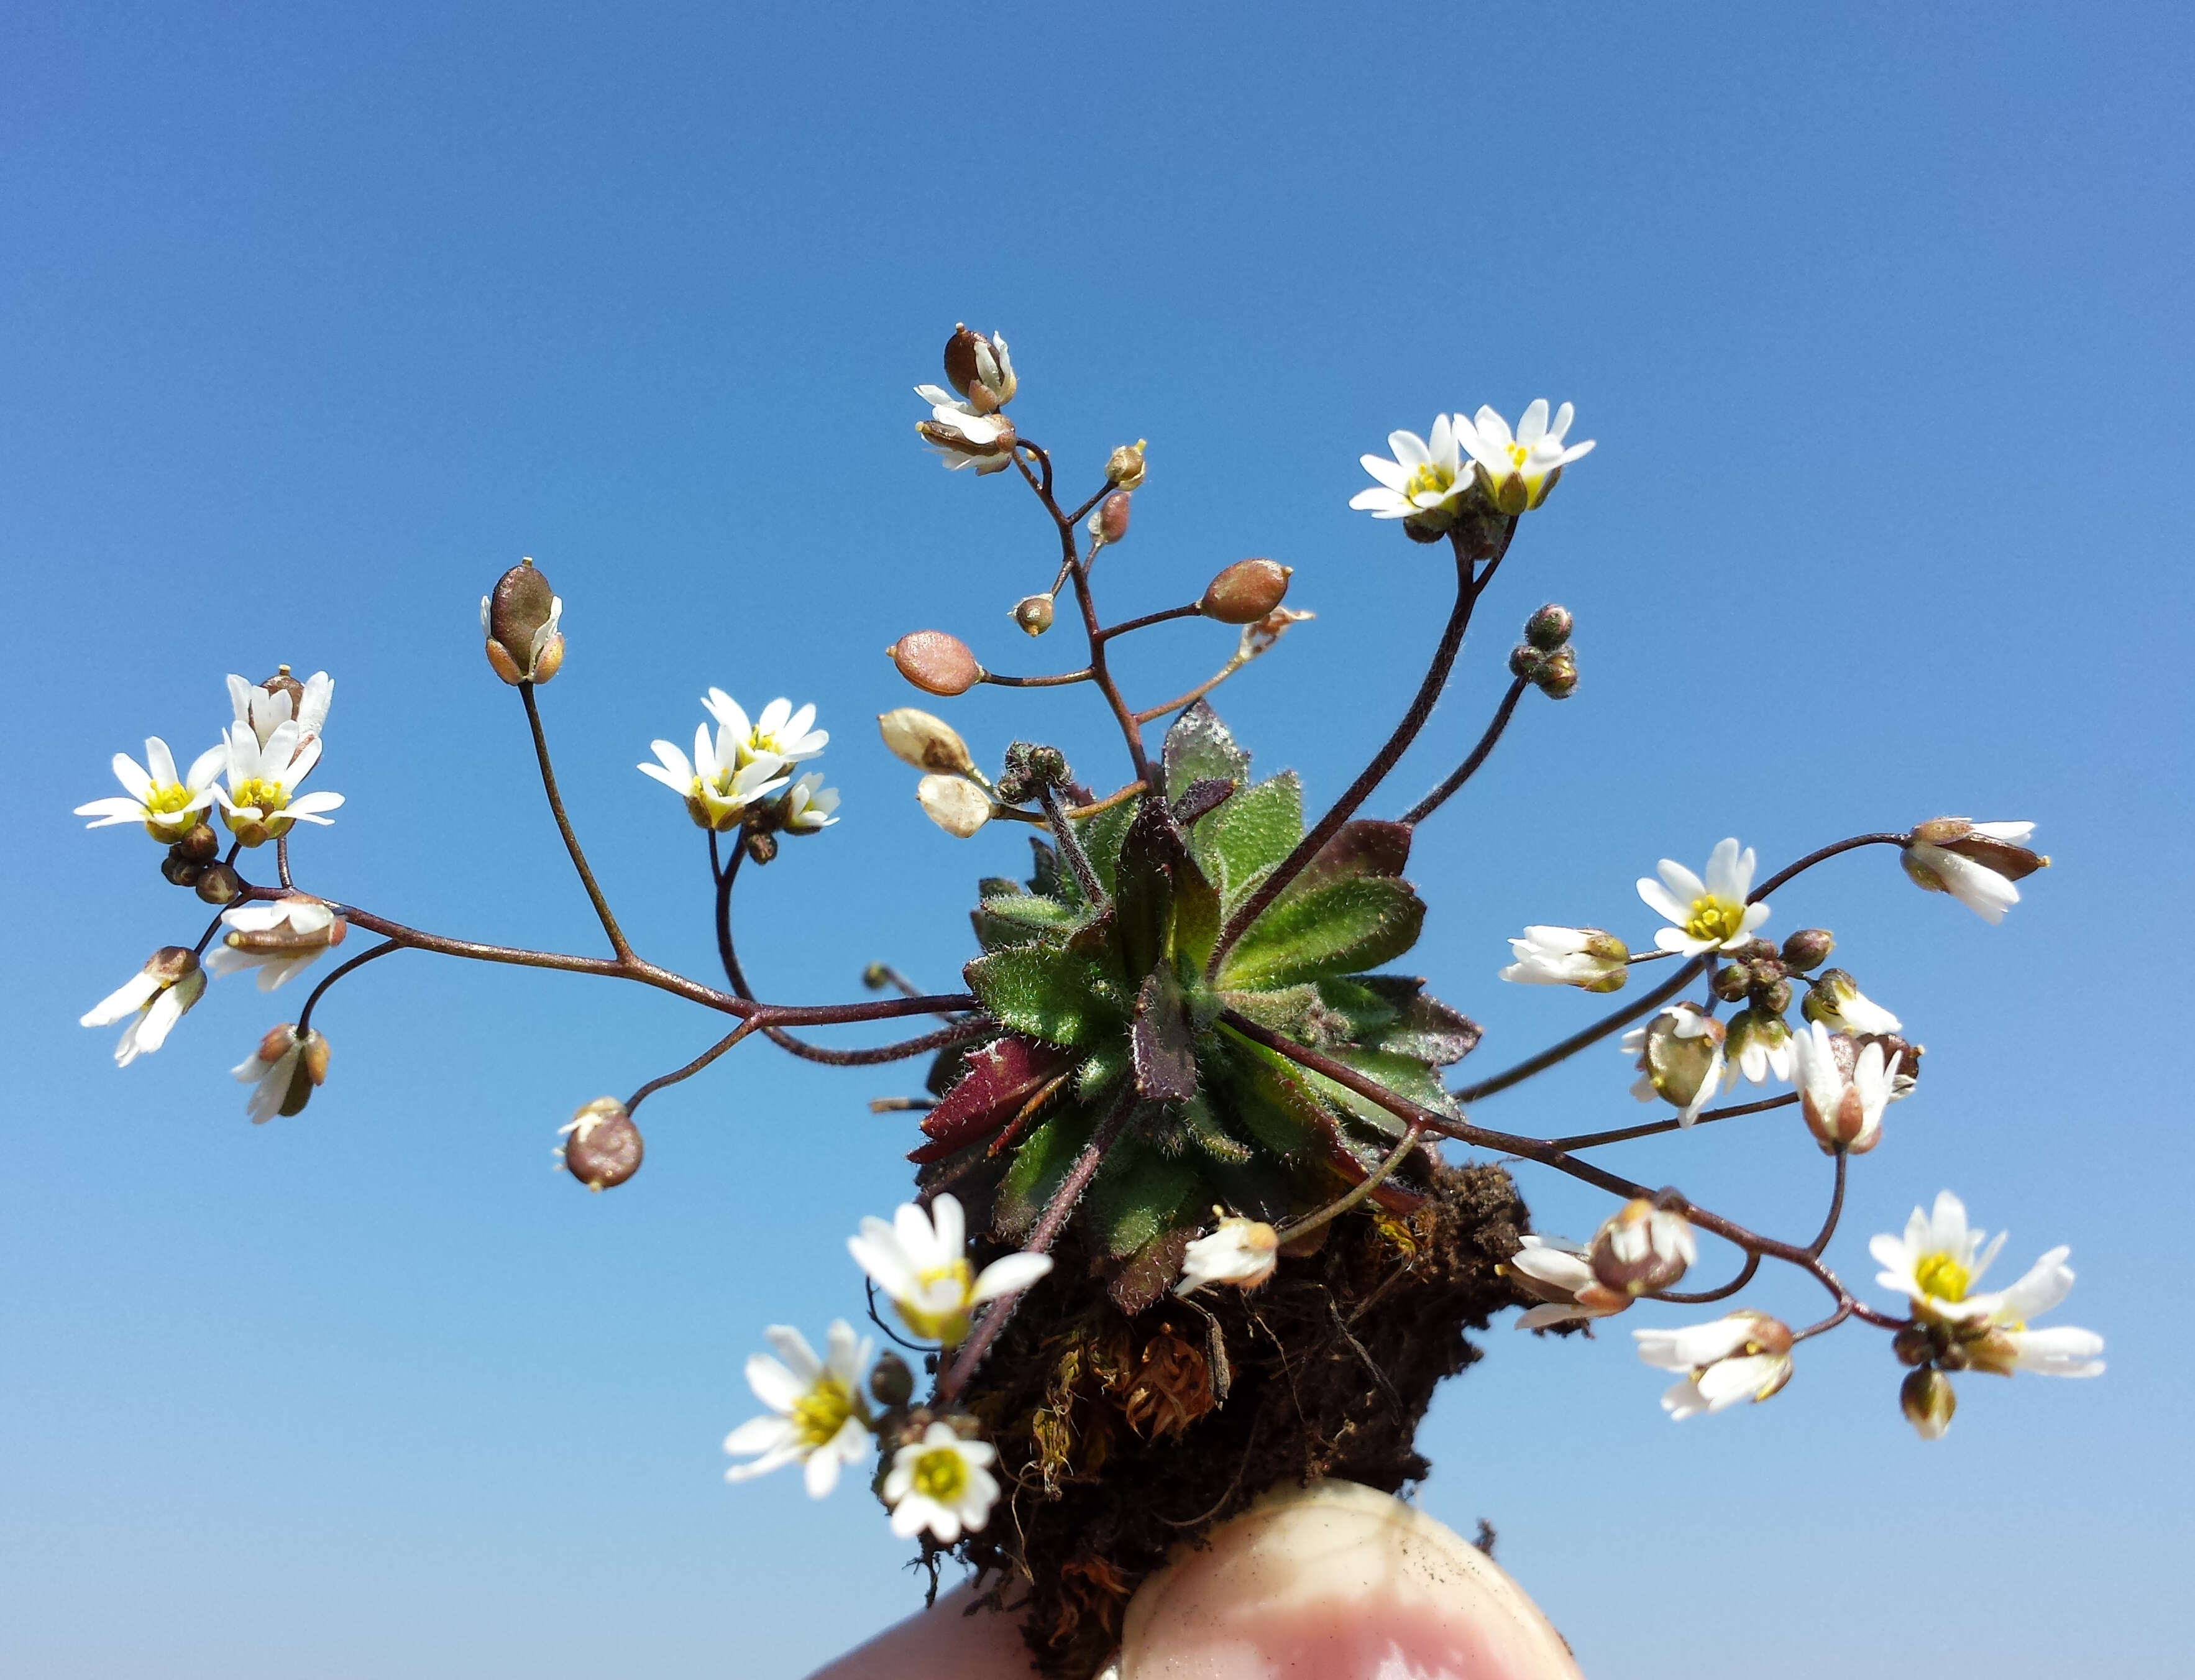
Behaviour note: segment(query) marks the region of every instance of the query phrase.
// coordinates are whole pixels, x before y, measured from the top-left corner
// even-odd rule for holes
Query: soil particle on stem
[[[1429,1472],[1414,1436],[1437,1384],[1480,1357],[1465,1334],[1519,1297],[1498,1270],[1530,1224],[1508,1173],[1483,1165],[1437,1170],[1430,1198],[1408,1215],[1363,1209],[1334,1221],[1311,1253],[1284,1256],[1274,1277],[1259,1290],[1210,1289],[1185,1302],[1170,1296],[1132,1317],[1114,1303],[1109,1268],[1063,1243],[1055,1270],[1024,1302],[963,1396],[998,1447],[1005,1497],[985,1527],[953,1550],[989,1580],[988,1604],[1019,1614],[1040,1669],[1059,1680],[1087,1680],[1116,1644],[1128,1597],[1178,1545],[1194,1543],[1276,1483],[1336,1476],[1392,1493]]]

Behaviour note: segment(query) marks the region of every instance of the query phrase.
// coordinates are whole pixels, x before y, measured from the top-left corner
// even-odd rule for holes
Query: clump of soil
[[[1325,1227],[1315,1252],[1284,1256],[1274,1277],[1259,1290],[1207,1290],[1187,1303],[1169,1296],[1132,1317],[1115,1304],[1119,1272],[1063,1244],[1054,1272],[1028,1297],[963,1397],[999,1448],[1005,1497],[985,1528],[954,1550],[989,1577],[991,1606],[1019,1614],[1039,1668],[1060,1680],[1086,1680],[1116,1646],[1128,1597],[1178,1544],[1195,1540],[1276,1482],[1333,1475],[1391,1492],[1429,1473],[1413,1437],[1437,1385],[1481,1356],[1463,1334],[1519,1297],[1497,1270],[1529,1227],[1527,1212],[1507,1172],[1491,1165],[1436,1169],[1430,1196],[1409,1213],[1358,1210]]]

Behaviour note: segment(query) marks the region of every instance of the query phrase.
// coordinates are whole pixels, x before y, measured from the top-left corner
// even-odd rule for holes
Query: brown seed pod
[[[949,697],[964,694],[986,674],[966,644],[942,631],[924,630],[905,635],[885,650],[904,678],[927,693]]]
[[[503,574],[483,604],[486,656],[498,676],[509,684],[545,682],[555,675],[563,658],[563,639],[556,626],[558,615],[555,594],[546,578],[527,558]]]
[[[595,1192],[625,1183],[640,1169],[644,1152],[642,1136],[624,1105],[614,1098],[602,1097],[584,1106],[565,1129],[564,1165],[572,1176]]]
[[[1198,606],[1202,615],[1222,622],[1240,625],[1254,623],[1270,615],[1284,599],[1293,569],[1266,558],[1249,558],[1229,566],[1211,580]]]

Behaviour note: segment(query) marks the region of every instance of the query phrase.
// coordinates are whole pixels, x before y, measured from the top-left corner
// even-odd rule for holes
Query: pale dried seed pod
[[[915,707],[901,707],[878,716],[880,734],[887,749],[902,762],[925,771],[963,775],[972,770],[973,761],[964,739],[943,720]]]
[[[969,838],[991,819],[990,796],[973,783],[958,776],[934,774],[923,776],[918,784],[916,796],[926,815],[944,831],[958,838]]]

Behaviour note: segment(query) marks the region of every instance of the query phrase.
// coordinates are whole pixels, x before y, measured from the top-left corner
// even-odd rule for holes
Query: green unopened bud
[[[1928,1366],[1912,1371],[1900,1385],[1900,1410],[1924,1440],[1939,1440],[1948,1429],[1956,1410],[1956,1398],[1951,1383],[1939,1371]]]
[[[1530,681],[1536,681],[1545,667],[1546,656],[1542,650],[1525,642],[1513,648],[1508,660],[1508,667],[1512,676]]]
[[[767,865],[778,856],[779,842],[775,834],[760,830],[745,833],[742,841],[747,857],[758,866]]]
[[[181,886],[194,886],[200,880],[208,866],[185,857],[180,846],[172,847],[163,858],[159,868],[164,878],[172,884]]]
[[[913,1373],[907,1363],[896,1354],[888,1350],[879,1356],[871,1371],[868,1384],[871,1394],[881,1406],[890,1409],[902,1406],[911,1399],[913,1389]]]
[[[1407,516],[1402,522],[1404,533],[1411,540],[1421,544],[1428,545],[1443,540],[1447,535],[1450,522],[1445,516],[1436,513]]]
[[[986,673],[966,645],[955,637],[940,631],[925,630],[907,634],[885,650],[904,678],[923,691],[947,697],[959,696],[975,685]]]
[[[1002,771],[997,784],[997,797],[1008,805],[1017,805],[1037,796],[1043,788],[1061,787],[1070,780],[1070,772],[1063,754],[1056,747],[1016,741],[1005,751]]]
[[[1754,983],[1753,971],[1744,963],[1731,963],[1717,971],[1712,979],[1711,985],[1715,996],[1723,1001],[1735,1002],[1743,1000],[1750,990]]]
[[[1048,592],[1030,595],[1019,601],[1011,610],[1011,615],[1017,626],[1032,637],[1040,636],[1051,626],[1055,615],[1055,598]]]
[[[1564,607],[1551,603],[1536,610],[1526,621],[1524,632],[1527,642],[1537,649],[1552,653],[1569,641],[1573,629],[1573,615]]]
[[[1205,616],[1234,626],[1260,621],[1279,606],[1286,595],[1293,569],[1265,558],[1249,558],[1227,567],[1212,580],[1199,603],[1199,611]]]
[[[883,742],[898,759],[920,770],[948,774],[965,774],[972,768],[972,760],[964,740],[944,721],[916,707],[901,707],[878,716]]]
[[[218,855],[220,846],[219,837],[209,823],[202,821],[195,824],[173,848],[176,854],[190,861],[200,863],[210,863]]]
[[[1835,948],[1835,940],[1829,929],[1805,928],[1795,932],[1784,940],[1781,952],[1783,960],[1790,970],[1804,973],[1812,970],[1828,960]]]
[[[1918,1324],[1909,1324],[1894,1333],[1892,1344],[1893,1354],[1902,1363],[1912,1367],[1923,1365],[1933,1357],[1936,1350],[1936,1337],[1929,1327]]]
[[[599,1192],[621,1184],[631,1178],[642,1164],[644,1151],[642,1140],[624,1103],[607,1095],[584,1105],[559,1131],[565,1140],[558,1152],[564,1169],[591,1191]]]
[[[507,684],[544,683],[556,675],[564,655],[564,642],[560,632],[561,601],[529,557],[501,576],[491,594],[481,598],[481,618],[488,661],[498,676]]]
[[[1574,653],[1566,647],[1548,655],[1534,680],[1543,693],[1553,699],[1566,699],[1576,691],[1579,679]]]
[[[226,863],[216,863],[205,867],[194,884],[197,896],[208,904],[226,904],[238,898],[245,889],[242,880],[233,867]]]
[[[1147,440],[1139,439],[1133,444],[1117,447],[1109,458],[1106,475],[1109,482],[1120,489],[1131,491],[1138,487],[1144,480],[1146,472],[1145,454]]]
[[[1787,979],[1777,978],[1764,984],[1756,984],[1752,993],[1754,1002],[1761,1008],[1780,1017],[1790,1007],[1794,990]]]

